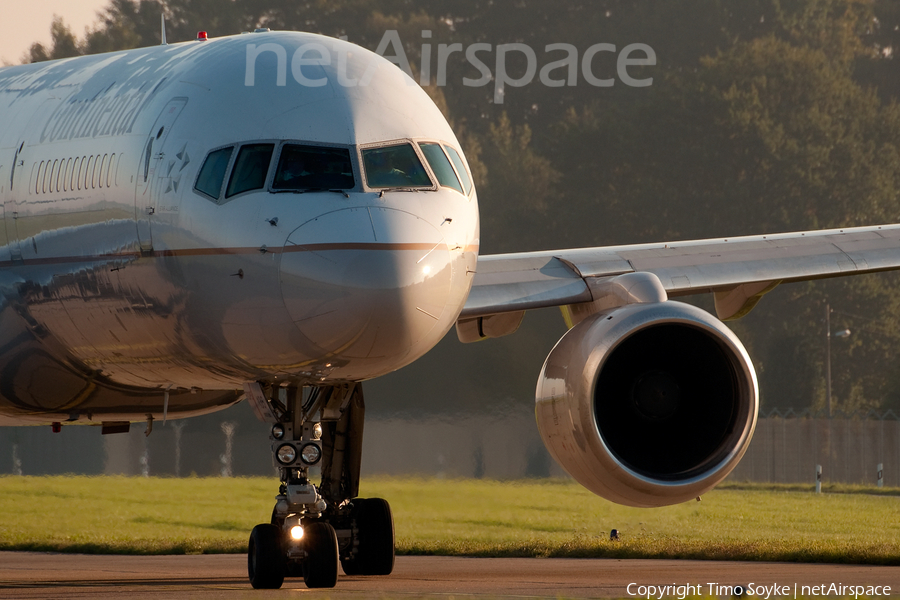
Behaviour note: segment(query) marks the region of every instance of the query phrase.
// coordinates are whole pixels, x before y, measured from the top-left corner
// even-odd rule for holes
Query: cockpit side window
[[[433,185],[414,148],[408,143],[395,145],[363,149],[362,153],[367,185],[372,188],[417,188],[424,187],[429,188]]]
[[[207,157],[200,171],[195,187],[196,190],[216,199],[220,197],[222,186],[234,147],[231,146],[211,152]]]
[[[355,188],[355,183],[349,149],[344,148],[291,144],[286,144],[282,149],[272,187],[276,191],[333,190],[331,189],[345,190]]]
[[[438,180],[440,185],[452,188],[463,194],[463,189],[447,157],[439,144],[435,143],[420,143],[421,149]]]
[[[226,199],[247,191],[264,188],[275,144],[250,144],[242,146],[235,163],[226,193]]]
[[[465,166],[464,161],[456,149],[448,145],[443,146],[453,163],[465,189],[466,195],[470,194],[472,189],[473,185]]]

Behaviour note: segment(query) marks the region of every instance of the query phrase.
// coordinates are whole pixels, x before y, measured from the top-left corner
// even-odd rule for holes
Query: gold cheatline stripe
[[[28,266],[93,262],[123,259],[137,260],[142,257],[179,257],[256,254],[262,252],[263,247],[226,247],[222,248],[193,248],[152,251],[146,255],[136,252],[128,252],[96,255],[31,258],[18,261],[0,261],[0,268],[7,268],[19,266]],[[315,252],[341,250],[380,250],[397,251],[430,250],[436,247],[448,249],[448,244],[412,243],[324,243],[265,248],[265,253]],[[462,249],[466,252],[474,252],[478,250],[478,245],[469,245]]]

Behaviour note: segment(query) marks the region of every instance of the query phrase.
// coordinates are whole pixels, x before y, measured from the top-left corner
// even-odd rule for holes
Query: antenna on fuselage
[[[164,13],[161,13],[161,45],[167,45],[166,36],[165,20]]]

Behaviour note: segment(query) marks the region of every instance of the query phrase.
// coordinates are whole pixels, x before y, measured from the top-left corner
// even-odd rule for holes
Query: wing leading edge
[[[597,301],[598,282],[626,273],[645,272],[656,276],[669,296],[711,293],[715,294],[717,316],[724,320],[738,318],[749,312],[762,296],[780,283],[900,269],[900,224],[741,237],[483,256],[479,258],[472,289],[458,322],[460,337],[466,341],[514,332],[525,310],[547,307],[575,305]]]

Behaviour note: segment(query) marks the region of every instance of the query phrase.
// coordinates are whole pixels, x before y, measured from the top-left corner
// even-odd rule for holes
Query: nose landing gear
[[[388,503],[380,498],[360,499],[358,494],[364,414],[364,404],[361,385],[356,383],[312,388],[306,396],[297,388],[265,388],[255,382],[244,385],[247,396],[258,416],[272,425],[270,437],[275,464],[281,477],[281,484],[270,523],[257,525],[250,534],[248,556],[248,574],[253,587],[259,589],[278,589],[287,577],[301,576],[309,588],[326,588],[336,586],[339,561],[346,575],[386,575],[392,572],[394,561],[394,535],[392,515]],[[318,487],[309,481],[310,467],[321,466],[322,479]]]

